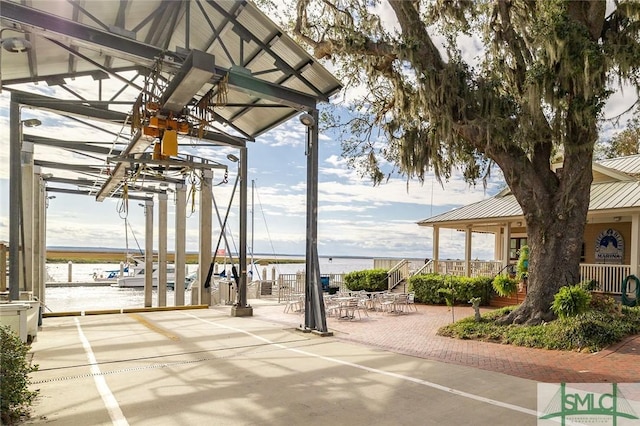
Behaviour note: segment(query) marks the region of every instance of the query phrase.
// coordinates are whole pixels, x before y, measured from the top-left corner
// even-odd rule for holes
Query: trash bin
[[[329,276],[321,276],[320,279],[322,286],[322,291],[327,292],[329,292],[329,288],[330,278]]]

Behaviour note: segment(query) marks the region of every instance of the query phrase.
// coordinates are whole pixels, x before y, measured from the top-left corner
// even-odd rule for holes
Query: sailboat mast
[[[256,180],[252,179],[251,205],[251,270],[253,271],[254,265],[254,210],[255,212],[254,205],[254,197],[255,181]],[[253,272],[252,273],[252,278],[253,276]]]

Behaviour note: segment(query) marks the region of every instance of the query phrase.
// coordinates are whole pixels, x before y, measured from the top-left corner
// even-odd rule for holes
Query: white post
[[[504,230],[502,248],[502,257],[503,267],[506,267],[510,262],[510,250],[511,228],[511,223],[507,222],[504,226]]]
[[[472,242],[472,231],[469,225],[465,230],[465,276],[470,277],[471,275],[471,264]]]
[[[192,300],[192,304],[210,304],[210,288],[205,288],[205,283],[212,258],[212,180],[213,174],[212,170],[203,170],[203,175],[201,184],[200,199],[199,232],[199,276],[198,280],[199,286],[199,291],[197,295],[197,300]]]
[[[158,306],[162,307],[166,306],[167,292],[167,203],[168,197],[166,193],[158,194],[159,213],[158,226]],[[178,286],[178,282],[174,282],[174,287]]]
[[[439,260],[439,233],[440,229],[438,226],[434,226],[433,229],[433,270],[434,274],[439,272],[438,268]]]
[[[69,261],[68,264],[68,282],[72,282],[72,261]]]
[[[639,213],[632,214],[631,229],[631,240],[630,244],[631,248],[630,255],[630,271],[633,276],[640,277],[640,215]]]
[[[153,270],[153,199],[145,201],[144,213],[145,215],[145,270],[144,293],[144,307],[152,307]]]
[[[175,226],[175,279],[176,283],[183,283],[185,281],[186,257],[186,185],[182,184],[176,184],[176,206],[175,217],[176,221]],[[184,289],[184,285],[178,285],[176,284],[174,290],[175,302],[175,306],[183,306],[185,293]]]

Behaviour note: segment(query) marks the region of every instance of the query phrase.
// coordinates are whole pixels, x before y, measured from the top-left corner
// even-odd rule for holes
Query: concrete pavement
[[[253,318],[229,317],[229,308],[47,318],[32,347],[33,362],[39,364],[40,370],[32,375],[33,389],[41,389],[28,424],[75,425],[323,425],[331,423],[391,425],[484,425],[536,425],[536,381],[505,374],[387,351],[376,345],[349,341],[348,327],[360,328],[375,324],[395,324],[408,318],[420,319],[420,313],[397,317],[365,318],[361,321],[330,323],[336,333],[335,337],[320,337],[295,331],[299,318],[296,314],[282,314],[283,305],[271,306],[256,301]],[[407,347],[422,338],[414,327],[402,340]]]

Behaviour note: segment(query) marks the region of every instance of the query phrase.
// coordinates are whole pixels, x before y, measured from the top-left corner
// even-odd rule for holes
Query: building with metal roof
[[[589,208],[584,236],[581,273],[584,280],[597,280],[603,287],[603,291],[620,294],[622,279],[631,274],[638,275],[640,269],[640,154],[626,157],[602,160],[593,163],[593,182],[591,187]],[[492,275],[517,261],[520,248],[527,243],[527,228],[522,209],[508,187],[493,197],[418,221],[418,225],[433,228],[433,263],[432,270],[469,276],[484,274]],[[461,253],[461,260],[443,261],[439,257],[440,233],[441,229],[451,229],[465,232],[465,253]],[[486,262],[471,260],[472,233],[488,233],[494,235],[494,260]]]

